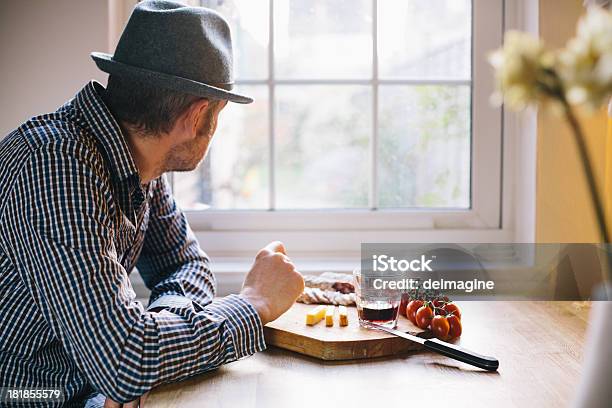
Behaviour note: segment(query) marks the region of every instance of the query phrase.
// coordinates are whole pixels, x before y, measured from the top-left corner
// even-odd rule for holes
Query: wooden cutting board
[[[307,326],[305,322],[306,313],[317,305],[308,305],[296,303],[284,314],[276,320],[267,324],[264,328],[265,339],[267,344],[324,360],[337,360],[360,359],[388,356],[415,350],[421,349],[422,345],[394,336],[379,331],[366,329],[359,326],[356,307],[348,307],[349,325],[344,327],[338,326],[338,317],[336,313],[333,327],[326,327],[324,320],[313,326]],[[424,337],[424,331],[415,326],[406,318],[400,315],[398,323],[399,330]]]

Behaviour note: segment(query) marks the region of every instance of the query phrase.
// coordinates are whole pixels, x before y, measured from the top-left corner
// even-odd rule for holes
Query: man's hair
[[[110,75],[104,98],[111,111],[117,119],[133,127],[138,131],[147,134],[167,133],[171,130],[179,116],[195,101],[204,98],[197,96],[152,86],[145,81],[132,78]]]

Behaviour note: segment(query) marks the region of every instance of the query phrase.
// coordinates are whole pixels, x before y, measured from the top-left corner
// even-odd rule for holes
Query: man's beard
[[[169,151],[164,161],[163,172],[167,172],[172,171],[181,172],[194,170],[205,157],[212,137],[216,128],[216,121],[214,116],[213,109],[210,109],[201,127],[199,128],[195,139],[190,141],[185,142],[174,147]]]

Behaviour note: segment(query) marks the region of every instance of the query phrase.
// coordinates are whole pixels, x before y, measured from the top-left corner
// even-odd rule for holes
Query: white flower
[[[561,74],[565,83],[567,99],[574,104],[583,104],[592,109],[596,109],[606,101],[612,93],[612,13],[597,7],[590,7],[585,17],[579,21],[576,37],[570,40],[565,49],[560,53],[561,69]]]
[[[608,8],[612,5],[612,1],[610,0],[584,0],[583,3],[585,7],[590,7],[597,6],[601,7]]]
[[[528,34],[516,31],[510,31],[505,34],[503,47],[495,51],[489,55],[489,61],[495,69],[498,93],[493,96],[495,102],[501,102],[502,98],[511,109],[517,110],[524,109],[527,105],[544,101],[554,94],[558,88],[557,78],[552,70],[555,60],[553,54],[547,51],[542,41]]]

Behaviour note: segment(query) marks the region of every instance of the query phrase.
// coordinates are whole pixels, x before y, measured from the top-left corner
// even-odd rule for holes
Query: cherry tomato
[[[407,299],[402,296],[399,308],[399,309],[400,314],[407,318],[406,310],[407,312]]]
[[[434,312],[428,305],[428,303],[426,303],[418,309],[415,315],[415,318],[417,326],[422,329],[427,329],[429,326],[431,321],[434,316]]]
[[[447,313],[443,308],[439,307],[440,308],[435,308],[434,313],[436,315],[446,316],[447,314]]]
[[[434,300],[433,299],[432,303],[435,309],[436,308],[441,308],[443,307],[445,303],[442,299],[439,298]]]
[[[406,310],[406,312],[407,318],[414,324],[416,324],[416,316],[415,316],[417,311],[424,303],[424,301],[420,300],[413,300],[408,303]]]
[[[447,314],[451,314],[451,313],[461,319],[461,312],[459,308],[456,304],[451,302],[444,305],[443,309],[445,310]]]
[[[447,340],[448,338],[450,327],[448,320],[445,316],[438,315],[433,317],[431,321],[431,329],[436,338],[443,340]]]
[[[462,332],[462,327],[461,322],[458,316],[454,315],[447,316],[447,320],[449,324],[449,335],[450,339],[460,337]]]

